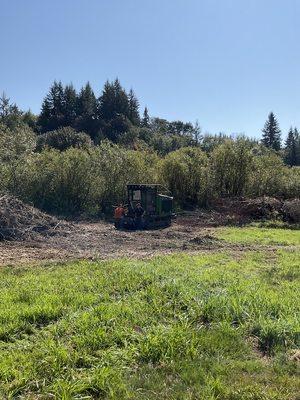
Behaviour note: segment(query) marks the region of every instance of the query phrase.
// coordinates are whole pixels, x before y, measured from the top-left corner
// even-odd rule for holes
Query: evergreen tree
[[[119,137],[131,128],[131,124],[129,118],[129,100],[126,91],[122,87],[118,79],[111,83],[107,81],[104,86],[103,92],[99,99],[98,116],[101,135],[115,142],[118,142]]]
[[[62,111],[63,115],[63,126],[73,126],[77,115],[77,94],[72,84],[65,86],[63,96],[63,107]]]
[[[96,135],[97,131],[97,101],[94,93],[89,82],[81,89],[81,90],[78,96],[77,103],[77,118],[75,126],[79,131],[83,131],[87,133],[94,139]]]
[[[56,129],[64,125],[64,89],[62,83],[54,81],[54,82],[49,91],[49,92],[43,100],[41,112],[38,121],[38,125],[40,126],[40,130],[43,132]]]
[[[36,130],[37,116],[30,111],[32,110],[29,110],[23,114],[22,119],[24,123],[28,125],[31,129],[35,131]]]
[[[268,118],[262,130],[263,134],[262,138],[262,142],[266,147],[271,148],[277,151],[280,150],[281,144],[281,133],[278,122],[273,112],[271,112],[268,116]]]
[[[99,99],[99,114],[100,118],[106,122],[110,121],[118,116],[122,115],[127,118],[129,118],[129,102],[128,97],[126,91],[122,87],[118,79],[111,83],[108,80],[105,84],[102,94]]]
[[[105,82],[102,94],[99,99],[99,117],[105,121],[110,121],[115,115],[115,94],[114,85],[108,81]]]
[[[22,117],[23,113],[18,107],[14,102],[14,104],[10,103],[10,99],[8,98],[4,92],[3,92],[0,98],[0,122],[6,125],[8,128],[13,129],[17,127],[19,125],[23,123]]]
[[[114,86],[115,106],[115,115],[113,116],[122,115],[126,117],[126,118],[130,118],[129,111],[129,101],[128,96],[125,90],[121,85],[117,77],[113,85]]]
[[[0,98],[0,117],[2,121],[4,119],[9,115],[10,111],[10,99],[6,96],[7,95],[3,92]]]
[[[288,165],[293,166],[297,164],[297,144],[295,134],[295,132],[292,127],[291,127],[288,133],[288,135],[285,144],[285,161]]]
[[[148,127],[150,126],[150,119],[148,111],[148,109],[146,106],[143,113],[142,124],[143,125],[141,126],[149,128]]]
[[[140,123],[139,107],[139,103],[137,97],[136,97],[134,92],[133,89],[130,89],[130,91],[128,95],[129,107],[129,119],[132,123],[134,125],[138,126]]]
[[[300,135],[297,129],[297,128],[294,129],[294,133],[296,148],[296,160],[295,164],[296,166],[300,166]]]

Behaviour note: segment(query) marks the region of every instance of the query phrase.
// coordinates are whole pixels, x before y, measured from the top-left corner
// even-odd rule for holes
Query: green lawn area
[[[251,244],[253,243],[265,245],[281,245],[285,246],[292,245],[300,245],[300,230],[292,229],[286,229],[274,228],[262,227],[249,226],[245,227],[233,227],[219,228],[217,231],[217,237],[225,240],[231,243],[240,243]]]
[[[194,256],[183,254],[156,257],[150,260],[120,260],[100,262],[82,262],[34,267],[8,267],[0,270],[0,399],[153,399],[286,400],[299,399],[300,387],[299,363],[292,356],[300,344],[300,298],[299,294],[300,272],[300,252],[286,248],[278,251],[271,259],[266,252],[245,252],[237,258],[229,253],[205,253]],[[245,236],[252,239],[254,231],[245,229]],[[278,231],[278,242],[284,239],[283,232]],[[291,242],[293,235],[285,230]]]

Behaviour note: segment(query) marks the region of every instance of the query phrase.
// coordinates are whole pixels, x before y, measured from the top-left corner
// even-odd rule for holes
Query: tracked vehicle
[[[122,227],[126,229],[136,229],[134,211],[139,202],[144,210],[143,221],[143,229],[156,229],[170,226],[173,215],[173,197],[166,194],[166,190],[160,184],[129,184],[127,187],[127,212],[123,218]]]

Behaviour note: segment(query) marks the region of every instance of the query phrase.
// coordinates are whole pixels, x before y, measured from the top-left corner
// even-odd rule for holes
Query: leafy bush
[[[6,126],[7,125],[0,124],[0,163],[10,163],[15,160],[21,157],[25,157],[32,153],[35,147],[36,143],[36,136],[34,132],[26,125],[21,125],[15,128],[13,131]]]
[[[0,124],[0,191],[4,191],[10,188],[13,192],[17,187],[17,182],[16,169],[18,165],[22,165],[33,152],[36,145],[36,134],[26,125],[19,125],[12,130],[3,124]]]
[[[254,157],[252,167],[249,175],[248,190],[248,194],[254,197],[259,196],[265,195],[279,197],[288,195],[285,192],[285,183],[286,175],[289,173],[288,168],[284,164],[281,158],[274,152],[269,151],[265,154],[259,155]]]
[[[149,183],[156,180],[157,173],[158,157],[151,154],[122,149],[105,141],[99,146],[87,150],[71,148],[63,152],[52,149],[45,150],[40,153],[35,153],[24,162],[16,164],[15,169],[14,180],[8,179],[7,187],[10,191],[40,208],[49,212],[68,215],[83,213],[94,214],[101,211],[108,212],[112,210],[112,205],[124,199],[127,183],[132,182],[140,183],[144,182]]]
[[[252,166],[252,152],[251,154],[249,143],[242,139],[236,141],[228,140],[224,143],[214,149],[211,155],[210,163],[211,171],[213,192],[218,196],[235,196],[242,195],[245,191],[249,178]]]
[[[187,147],[168,154],[162,162],[162,176],[163,180],[174,196],[180,205],[205,205],[207,201],[209,184],[208,173],[208,159],[205,153],[198,148]]]
[[[82,148],[87,148],[91,146],[92,142],[89,136],[83,132],[76,132],[73,128],[69,127],[64,127],[57,130],[51,131],[41,135],[38,137],[36,150],[40,151],[46,147],[53,148],[63,151],[71,147]]]

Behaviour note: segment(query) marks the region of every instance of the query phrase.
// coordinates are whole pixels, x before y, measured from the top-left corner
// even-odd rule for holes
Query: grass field
[[[300,398],[299,350],[300,338],[300,268],[299,231],[251,228],[226,228],[217,234],[230,242],[246,242],[282,245],[277,249],[259,251],[206,253],[195,255],[180,254],[156,257],[150,260],[120,260],[97,262],[82,262],[34,267],[8,267],[0,269],[0,399],[146,399],[295,400]]]

